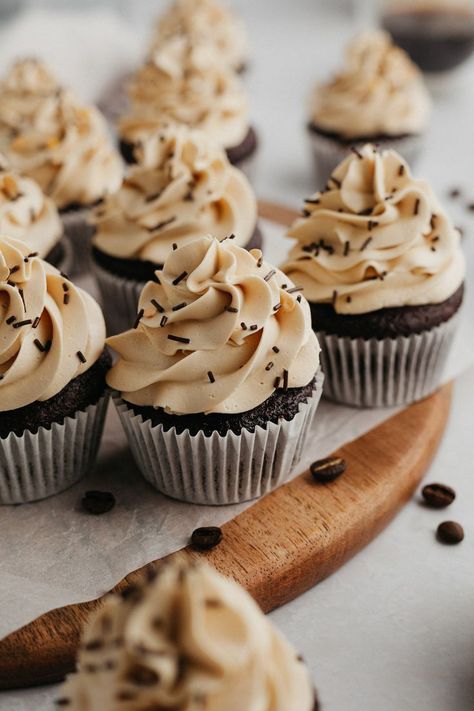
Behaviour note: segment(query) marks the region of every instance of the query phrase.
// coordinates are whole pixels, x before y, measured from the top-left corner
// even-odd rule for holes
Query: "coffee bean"
[[[203,551],[212,549],[222,541],[223,535],[222,530],[217,527],[202,527],[194,530],[191,536],[191,545],[197,550]]]
[[[423,487],[422,492],[423,500],[424,498],[426,504],[432,508],[444,508],[450,505],[454,501],[456,494],[454,490],[449,486],[437,483],[432,483]]]
[[[438,540],[443,543],[452,545],[460,543],[464,538],[464,531],[462,527],[459,523],[452,521],[445,521],[438,526],[437,533]]]
[[[87,491],[81,500],[82,508],[89,513],[95,515],[100,515],[106,513],[114,508],[116,502],[113,494],[109,492],[97,491]]]
[[[339,457],[330,457],[319,460],[311,464],[310,470],[314,480],[320,483],[328,483],[333,481],[346,471],[346,464],[345,460]]]

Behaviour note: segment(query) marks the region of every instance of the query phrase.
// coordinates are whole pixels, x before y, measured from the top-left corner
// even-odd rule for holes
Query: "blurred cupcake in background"
[[[47,196],[52,198],[59,210],[66,234],[72,244],[74,255],[73,270],[77,273],[86,269],[89,261],[91,231],[86,219],[91,207],[102,200],[106,194],[113,192],[121,185],[123,169],[122,161],[112,145],[105,120],[95,107],[81,105],[71,92],[58,86],[51,92],[53,84],[44,79],[44,71],[27,72],[24,66],[22,72],[16,71],[9,79],[10,88],[18,74],[20,83],[14,104],[19,118],[24,113],[13,131],[9,129],[0,129],[1,145],[12,168],[36,181]],[[21,82],[25,82],[25,75],[28,80],[27,85],[31,88],[36,78],[46,81],[47,87],[43,90],[39,85],[37,93],[30,91],[23,94]],[[0,94],[0,117],[5,96]],[[7,103],[11,108],[11,97],[7,96]],[[21,106],[22,95],[26,104]]]
[[[152,37],[151,46],[151,52],[161,48],[170,40],[180,36],[190,37],[194,41],[212,46],[218,56],[220,62],[237,72],[241,72],[248,66],[249,48],[244,25],[240,18],[229,8],[213,0],[175,0],[159,19]]]
[[[203,131],[226,150],[229,160],[251,177],[257,148],[257,136],[249,121],[249,108],[247,95],[235,72],[224,65],[219,55],[210,44],[193,42],[192,38],[178,34],[153,53],[131,82],[129,87],[130,109],[118,122],[118,129],[122,154],[128,163],[136,162],[136,147],[165,122],[177,122]]]
[[[213,505],[240,502],[261,496],[285,480],[299,461],[322,391],[318,341],[312,330],[309,305],[281,272],[265,263],[260,250],[245,251],[230,238],[222,242],[210,237],[201,237],[170,253],[157,280],[148,282],[142,292],[134,328],[107,340],[119,357],[108,376],[108,384],[121,395],[114,399],[134,456],[143,476],[162,493],[180,500]]]
[[[257,225],[257,202],[251,186],[243,173],[229,163],[224,150],[212,142],[204,133],[190,129],[183,125],[175,124],[165,126],[149,136],[139,149],[140,163],[131,168],[119,191],[108,197],[95,213],[94,220],[96,231],[93,241],[93,257],[95,270],[102,296],[109,332],[114,333],[130,328],[136,318],[139,296],[146,282],[155,279],[155,271],[161,268],[172,251],[197,238],[210,233],[221,240],[233,235],[236,244],[245,248],[261,247],[262,237]]]
[[[0,156],[0,233],[23,241],[30,247],[30,254],[40,257],[64,271],[68,271],[71,264],[70,255],[63,239],[63,227],[57,209],[52,199],[44,195],[40,187],[34,180],[19,175],[8,168],[6,159]]]
[[[389,35],[382,31],[367,31],[355,38],[347,49],[345,68],[328,82],[317,86],[311,100],[308,128],[315,162],[318,183],[323,187],[332,170],[344,159],[352,146],[361,146],[368,142],[377,144],[384,148],[393,147],[412,165],[422,148],[423,137],[430,117],[431,101],[421,73],[405,52],[393,44]]]
[[[297,241],[283,269],[302,290],[310,303],[313,325],[321,346],[326,395],[330,398],[350,405],[371,407],[407,404],[431,394],[439,385],[458,322],[458,313],[463,301],[465,266],[459,234],[436,199],[428,183],[413,178],[405,161],[393,150],[380,152],[369,144],[346,159],[334,172],[325,191],[317,193],[305,201],[304,216],[295,222],[288,234]]]
[[[235,582],[224,577],[205,563],[186,560],[183,556],[161,566],[148,584],[134,588],[133,594],[110,595],[86,626],[78,656],[76,673],[70,676],[60,690],[56,706],[74,711],[137,711],[168,710],[238,711],[317,711],[318,705],[312,681],[302,659],[271,623],[248,593]]]
[[[105,351],[105,325],[100,308],[92,298],[53,267],[32,253],[29,244],[1,235],[0,240],[0,504],[24,503],[56,494],[79,480],[93,465],[102,432],[107,403],[106,372],[110,365],[110,358]]]

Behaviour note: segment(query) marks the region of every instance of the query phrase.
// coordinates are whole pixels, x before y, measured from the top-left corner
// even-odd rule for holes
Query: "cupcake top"
[[[393,44],[389,35],[382,31],[369,31],[358,36],[348,47],[345,68],[330,81],[316,88],[310,106],[310,119],[313,126],[347,139],[386,136],[398,136],[423,132],[428,122],[431,106],[431,102],[420,71],[405,52]]]
[[[191,37],[196,41],[211,45],[219,55],[220,61],[235,70],[240,70],[245,66],[248,55],[248,44],[244,26],[241,20],[228,8],[212,0],[176,0],[161,17],[156,27],[152,40],[152,50],[161,47],[173,37],[183,35]]]
[[[173,121],[204,130],[212,139],[225,148],[237,146],[243,141],[249,131],[248,100],[245,92],[234,72],[224,65],[215,50],[208,44],[196,43],[189,37],[178,35],[156,50],[147,62],[137,73],[129,88],[131,111],[119,121],[119,133],[124,140],[134,143],[139,142],[164,122]]]
[[[42,107],[41,114],[34,123],[20,125],[15,135],[5,148],[6,155],[14,168],[36,180],[44,192],[51,197],[60,209],[75,206],[89,206],[118,188],[121,183],[123,169],[120,157],[111,144],[105,121],[98,110],[91,106],[81,106],[69,91],[60,91]]]
[[[119,191],[111,196],[97,209],[94,220],[97,226],[94,243],[101,251],[117,257],[147,260],[161,265],[176,245],[180,246],[210,232],[220,240],[233,233],[237,244],[244,246],[249,242],[256,227],[257,215],[256,199],[248,181],[242,172],[230,165],[224,151],[212,142],[201,132],[191,130],[185,126],[174,124],[154,133],[140,149],[140,165],[131,168]]]
[[[241,711],[314,711],[315,697],[309,673],[295,651],[273,626],[247,592],[236,583],[223,577],[207,564],[179,561],[161,565],[156,579],[146,587],[138,588],[124,599],[116,595],[109,597],[86,628],[79,654],[77,671],[63,685],[58,702],[63,701],[71,711],[135,711],[139,709],[173,709],[177,711]]]
[[[4,132],[6,136],[2,138],[2,142],[6,139],[14,137],[23,125],[30,125],[36,122],[45,108],[52,102],[54,103],[56,94],[62,90],[59,82],[42,61],[36,58],[24,58],[13,64],[0,83],[0,132]]]
[[[37,253],[39,257],[44,258],[61,238],[63,230],[56,206],[52,200],[44,195],[37,183],[31,179],[20,175],[6,167],[6,163],[0,155],[0,234],[6,234],[16,239],[20,239],[27,243],[29,251]]]
[[[304,215],[293,224],[288,235],[298,241],[283,269],[295,282],[303,287],[306,298],[311,302],[332,303],[337,313],[360,314],[384,308],[441,303],[452,295],[464,281],[465,261],[460,245],[460,236],[437,201],[428,183],[413,178],[406,163],[394,150],[380,152],[369,144],[347,158],[333,173],[325,190],[306,200]]]
[[[278,388],[303,387],[310,382],[318,368],[319,346],[312,329],[309,307],[288,278],[265,262],[259,250],[247,251],[235,245],[231,239],[222,242],[210,237],[202,237],[171,253],[157,277],[159,281],[148,283],[142,291],[135,328],[107,340],[120,357],[108,375],[108,384],[121,392],[124,399],[130,403],[164,409],[175,414],[210,413],[238,413],[250,410],[262,403]]]
[[[91,367],[103,352],[105,338],[105,325],[100,308],[87,293],[73,284],[56,269],[33,254],[29,245],[6,236],[0,236],[0,411],[9,411],[28,405],[34,402],[47,400],[61,391],[71,380]]]

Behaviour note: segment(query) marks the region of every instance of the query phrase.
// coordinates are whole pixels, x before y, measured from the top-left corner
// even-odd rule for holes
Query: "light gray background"
[[[324,709],[338,711],[472,711],[474,707],[474,527],[473,512],[474,490],[472,457],[474,374],[472,370],[459,380],[448,434],[427,478],[453,484],[459,497],[447,512],[432,512],[413,500],[382,535],[339,572],[296,601],[271,614],[272,619],[304,654],[320,693]],[[247,79],[255,120],[263,138],[257,187],[259,196],[283,200],[295,206],[314,187],[304,132],[304,102],[312,83],[336,65],[344,43],[357,24],[357,19],[322,10],[316,1],[235,0],[247,22],[253,46],[252,70]],[[453,185],[463,188],[464,197],[457,204],[448,201],[456,222],[466,228],[465,248],[471,265],[473,257],[474,219],[465,209],[466,202],[474,200],[474,142],[472,132],[474,113],[474,67],[471,63],[443,94],[438,95],[426,154],[416,173],[429,177],[442,198]],[[1,711],[50,710],[55,690],[48,689],[0,695]],[[444,518],[454,518],[465,525],[466,539],[458,548],[444,548],[434,540],[435,527]],[[139,33],[151,3],[143,11],[134,4],[125,12]]]

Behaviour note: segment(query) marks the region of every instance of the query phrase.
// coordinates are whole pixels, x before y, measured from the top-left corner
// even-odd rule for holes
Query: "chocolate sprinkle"
[[[207,374],[210,382],[213,383],[215,382],[215,378],[213,372],[209,370]]]
[[[277,304],[273,307],[273,311],[276,312],[278,311],[282,308],[282,304],[280,303],[278,304]]]
[[[266,371],[270,371],[274,366],[274,363],[271,361],[266,365],[265,369]]]
[[[168,317],[165,315],[164,315],[161,320],[160,323],[160,327],[164,327],[166,324],[168,320]]]
[[[287,369],[284,369],[283,372],[283,389],[286,390],[288,389],[288,380],[289,374]]]
[[[63,707],[67,706],[71,704],[71,699],[70,699],[66,697],[60,697],[62,698],[58,698],[55,702],[56,706]]]
[[[316,205],[320,204],[320,199],[318,198],[306,198],[304,202],[308,204]]]
[[[135,321],[133,325],[133,329],[137,329],[140,322],[144,314],[144,310],[142,307],[137,314]]]
[[[242,323],[240,324],[242,329],[243,330],[247,330],[247,326],[244,322],[240,322]]]
[[[249,329],[250,331],[254,331],[258,329],[258,325],[256,324],[252,324],[254,325],[250,325]]]
[[[399,167],[398,174],[399,176],[403,176],[405,172],[405,166],[402,164],[401,163]]]
[[[172,284],[176,286],[177,285],[188,276],[188,272],[187,271],[183,271],[182,273],[175,278],[172,282]]]
[[[368,237],[363,244],[360,249],[360,252],[364,251],[368,246],[371,242],[373,238],[372,237]]]
[[[276,377],[273,385],[275,389],[278,389],[280,386],[281,379],[278,375],[278,377]]]
[[[347,256],[349,254],[350,248],[350,242],[348,241],[346,241],[344,247],[344,249],[343,256]]]
[[[414,215],[418,215],[420,203],[420,199],[418,197],[415,203],[414,210]]]
[[[226,306],[225,309],[225,311],[232,313],[238,313],[238,308],[230,306]]]
[[[363,158],[363,156],[357,148],[356,146],[351,146],[351,149],[350,149],[358,158],[362,160]]]
[[[280,350],[277,346],[273,346],[272,348],[273,352],[278,353],[280,352]]]
[[[50,349],[52,344],[51,340],[46,341],[44,345],[43,345],[39,339],[34,339],[33,344],[37,347],[40,352],[48,352]]]
[[[164,313],[165,310],[159,303],[156,299],[151,299],[151,304],[156,308],[157,312],[162,313]]]
[[[42,317],[36,317],[33,322],[32,327],[34,329],[36,329],[40,322],[41,318]]]
[[[187,306],[187,304],[186,302],[182,302],[172,307],[172,311],[174,312],[180,310],[185,307]]]
[[[66,292],[63,297],[63,303],[64,305],[68,305],[70,300],[70,294]]]
[[[9,325],[13,323],[16,319],[16,316],[12,315],[6,319],[6,324]]]
[[[181,343],[185,344],[189,344],[191,339],[187,338],[178,336],[170,334],[166,337],[170,340]]]
[[[290,294],[303,291],[304,289],[305,288],[298,286],[296,286],[289,289],[287,289],[287,293]]]
[[[264,281],[268,282],[276,273],[276,271],[277,270],[273,269],[265,275],[264,280]]]
[[[20,268],[17,264],[10,269],[10,275],[11,275],[19,271]]]
[[[261,267],[263,263],[263,256],[260,256],[257,261],[257,267]]]
[[[81,363],[85,364],[87,362],[85,357],[83,353],[80,351],[78,351],[77,354],[76,354],[79,359]]]
[[[30,319],[25,319],[25,320],[17,322],[13,324],[13,328],[19,328],[28,325],[32,324],[32,320]]]

